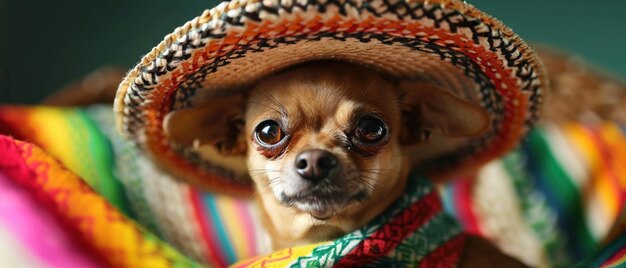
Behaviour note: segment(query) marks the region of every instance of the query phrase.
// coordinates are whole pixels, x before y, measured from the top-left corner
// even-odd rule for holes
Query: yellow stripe
[[[39,107],[34,109],[32,116],[32,125],[45,130],[36,133],[37,143],[42,145],[48,153],[62,161],[65,165],[72,168],[78,166],[79,162],[71,150],[73,145],[68,134],[69,125],[61,109]]]
[[[597,146],[585,131],[583,127],[579,125],[568,125],[565,129],[572,142],[581,152],[583,157],[589,165],[591,178],[589,187],[594,191],[588,195],[582,194],[586,199],[590,198],[598,198],[609,213],[608,218],[613,218],[613,215],[617,215],[618,211],[618,197],[610,182],[610,179],[603,169],[601,164],[602,158],[596,146]]]
[[[235,201],[231,198],[226,198],[220,195],[215,197],[217,206],[225,227],[228,234],[229,239],[233,245],[237,259],[242,259],[252,257],[252,253],[247,251],[247,238],[242,230],[245,230],[245,226],[241,222],[242,219],[239,219],[236,210]]]
[[[33,109],[30,119],[29,125],[46,131],[40,131],[33,135],[36,139],[35,143],[45,149],[47,153],[61,161],[68,168],[79,175],[90,185],[94,186],[95,181],[98,177],[97,170],[92,167],[97,166],[93,163],[89,163],[95,159],[89,155],[89,148],[82,148],[82,146],[87,146],[87,144],[78,142],[90,135],[87,129],[81,125],[79,115],[67,109],[60,108],[38,107]]]
[[[327,245],[333,242],[323,242],[321,243],[308,245],[291,248],[284,249],[275,251],[270,254],[263,257],[251,263],[246,265],[246,267],[286,267],[295,261],[300,257],[309,255],[314,249],[323,245]],[[247,261],[243,261],[230,266],[233,267],[241,267]]]
[[[614,171],[618,179],[620,186],[622,192],[626,190],[626,139],[623,132],[621,130],[616,124],[612,123],[605,123],[603,125],[601,134],[603,139],[611,150],[610,152],[613,156],[613,160],[612,164],[610,168]]]

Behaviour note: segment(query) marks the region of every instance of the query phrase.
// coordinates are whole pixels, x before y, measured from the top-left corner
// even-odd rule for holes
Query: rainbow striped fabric
[[[30,144],[14,140],[6,136],[0,136],[0,150],[3,156],[0,160],[0,182],[3,201],[7,201],[0,211],[0,218],[14,238],[21,239],[31,252],[21,252],[22,255],[30,255],[29,262],[38,264],[45,267],[99,267],[103,266],[124,267],[166,267],[175,266],[194,267],[199,265],[131,221],[104,198],[90,188],[78,177],[40,149]],[[24,265],[20,262],[12,264],[19,266]]]
[[[213,264],[218,267],[223,267],[242,259],[267,253],[268,239],[260,229],[260,224],[254,204],[249,199],[238,199],[223,195],[206,193],[174,180],[137,151],[133,146],[122,139],[115,132],[111,107],[106,106],[74,109],[43,107],[0,107],[0,134],[9,134],[17,138],[37,145],[83,179],[87,184],[104,197],[114,206],[129,217],[133,218],[152,233],[180,249],[194,259]]]
[[[626,184],[626,136],[623,129],[612,123],[604,123],[595,125],[567,124],[559,127],[544,125],[534,130],[518,150],[512,152],[500,160],[490,163],[477,173],[473,183],[469,180],[458,180],[444,187],[442,193],[446,209],[457,217],[466,231],[492,238],[506,251],[539,266],[567,267],[598,254],[606,243],[616,239],[626,228],[618,227],[624,223]]]
[[[119,138],[111,127],[113,118],[109,107],[98,107],[66,109],[43,107],[0,107],[0,132],[37,144],[46,152],[58,159],[70,170],[83,177],[86,184],[111,201],[110,211],[123,211],[126,216],[137,221],[138,225],[128,222],[127,227],[132,227],[153,234],[152,239],[159,243],[157,237],[183,252],[190,258],[210,266],[223,267],[241,261],[237,266],[267,266],[354,265],[396,263],[420,263],[424,265],[439,264],[446,266],[454,266],[458,260],[464,244],[465,237],[455,220],[443,212],[442,205],[432,185],[425,179],[416,177],[408,188],[406,194],[377,219],[363,228],[334,241],[268,253],[269,241],[263,230],[254,203],[249,199],[240,199],[213,193],[206,193],[174,180],[138,152],[129,144]],[[105,250],[98,251],[96,263],[103,260],[116,266],[137,267],[119,259],[141,243],[129,241],[116,244],[117,255]],[[83,208],[77,209],[92,218],[108,220],[109,214]],[[45,176],[61,181],[65,180],[55,176],[71,176],[68,170],[65,174],[49,174]],[[110,229],[89,230],[104,235],[113,235]],[[15,155],[7,161],[21,161],[24,155]],[[87,236],[80,240],[87,244],[96,243]],[[105,177],[96,171],[109,169]],[[23,144],[5,137],[7,143]],[[82,149],[86,151],[79,156],[74,154]],[[73,194],[79,189],[67,189]],[[15,176],[9,176],[9,181],[15,180]],[[50,158],[43,162],[55,162]],[[190,261],[186,266],[196,264]],[[77,226],[70,226],[72,231]]]
[[[558,126],[544,125],[533,131],[521,147],[499,160],[490,163],[475,174],[435,188],[418,175],[414,175],[405,195],[375,220],[363,228],[334,241],[269,253],[269,239],[262,229],[257,209],[251,200],[204,192],[174,180],[115,133],[111,107],[61,108],[0,106],[0,134],[11,135],[0,138],[0,247],[2,262],[39,267],[97,267],[103,264],[124,267],[151,266],[195,266],[234,267],[358,265],[430,266],[436,264],[446,267],[457,264],[466,234],[478,234],[491,239],[502,249],[529,264],[542,267],[566,267],[577,264],[612,267],[626,262],[626,215],[623,198],[626,191],[626,141],[624,130],[611,123],[588,126],[576,124]]]

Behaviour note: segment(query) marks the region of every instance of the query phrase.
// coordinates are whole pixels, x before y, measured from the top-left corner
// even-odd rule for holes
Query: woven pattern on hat
[[[189,148],[168,142],[162,127],[163,118],[170,111],[200,105],[206,98],[239,92],[258,79],[285,67],[306,61],[324,59],[337,59],[365,65],[401,78],[423,80],[449,90],[453,93],[483,106],[492,116],[492,130],[480,138],[469,141],[456,149],[423,165],[442,172],[453,166],[459,168],[479,165],[510,150],[535,122],[546,86],[542,67],[531,50],[513,33],[499,22],[461,1],[373,1],[239,1],[225,2],[180,27],[155,48],[131,71],[119,87],[116,105],[118,128],[130,139],[156,158],[161,164],[207,189],[233,194],[247,194],[244,186],[232,180],[239,175],[203,159]]]

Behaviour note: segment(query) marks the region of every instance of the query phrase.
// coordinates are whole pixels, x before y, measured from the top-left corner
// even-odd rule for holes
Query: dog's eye
[[[261,123],[256,127],[255,132],[256,139],[263,145],[267,145],[269,146],[274,145],[280,142],[284,137],[284,133],[280,127],[277,122],[269,120]]]
[[[386,134],[386,128],[383,122],[379,119],[375,117],[371,116],[365,116],[360,119],[354,132],[355,137],[362,141],[366,143],[375,143],[382,140]]]

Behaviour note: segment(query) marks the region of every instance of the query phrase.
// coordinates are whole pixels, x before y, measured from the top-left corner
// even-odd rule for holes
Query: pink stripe
[[[0,220],[22,243],[25,248],[30,251],[30,255],[38,258],[41,263],[44,263],[51,267],[100,267],[94,260],[89,258],[89,254],[83,250],[71,240],[51,214],[36,203],[27,191],[12,183],[8,177],[0,172],[0,195],[3,199],[0,203]]]
[[[238,214],[238,218],[244,226],[244,232],[247,243],[248,251],[248,256],[257,256],[256,247],[257,243],[256,239],[255,230],[253,226],[253,222],[250,213],[248,203],[242,200],[234,200],[235,205],[236,209],[236,213]]]
[[[208,252],[207,253],[207,261],[210,261],[214,266],[219,267],[227,267],[226,260],[222,259],[224,255],[219,244],[215,244],[218,240],[215,236],[212,231],[213,228],[210,221],[205,218],[206,211],[199,192],[193,189],[190,189],[190,199],[192,203],[195,216],[198,222],[202,235],[204,239],[203,240],[206,244]]]

